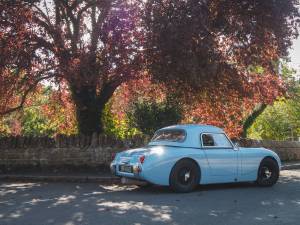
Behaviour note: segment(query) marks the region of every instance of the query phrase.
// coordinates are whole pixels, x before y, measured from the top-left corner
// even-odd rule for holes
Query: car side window
[[[202,146],[205,147],[211,147],[228,148],[232,148],[232,145],[228,139],[225,134],[221,133],[208,133],[210,134],[205,133],[203,134],[202,135]]]
[[[203,134],[202,137],[203,146],[215,146],[214,141],[214,140],[211,134]]]

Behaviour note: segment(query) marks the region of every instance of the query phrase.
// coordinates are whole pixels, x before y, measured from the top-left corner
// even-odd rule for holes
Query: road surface
[[[228,225],[272,225],[293,225],[300,224],[300,170],[282,171],[279,183],[270,188],[259,188],[252,184],[240,184],[200,186],[194,193],[180,194],[172,193],[168,188],[160,187],[140,188],[133,186],[101,185],[94,183],[34,183],[0,182],[0,225],[97,225],[156,224],[213,225],[217,224]]]

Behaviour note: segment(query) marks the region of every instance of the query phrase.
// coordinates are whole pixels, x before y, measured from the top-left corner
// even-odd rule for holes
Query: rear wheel
[[[274,185],[277,181],[279,177],[279,167],[277,162],[273,159],[269,158],[265,158],[261,163],[258,171],[258,175],[256,183],[260,186],[265,187],[266,187]]]
[[[184,159],[179,161],[178,161],[173,168],[171,172],[169,180],[170,186],[175,192],[177,192],[184,193],[193,191],[197,186],[199,184],[200,178],[200,170],[198,166],[194,161],[188,159]]]

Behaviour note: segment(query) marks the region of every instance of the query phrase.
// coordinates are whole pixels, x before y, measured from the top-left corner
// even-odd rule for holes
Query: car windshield
[[[169,129],[167,130],[161,130],[156,132],[153,137],[151,141],[155,142],[162,141],[166,141],[181,142],[185,140],[186,134],[184,130],[178,129]]]

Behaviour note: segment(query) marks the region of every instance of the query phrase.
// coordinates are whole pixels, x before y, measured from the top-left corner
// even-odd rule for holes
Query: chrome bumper
[[[130,166],[132,166],[133,173],[132,174],[135,177],[139,177],[139,176],[142,171],[142,167],[140,165],[136,164],[132,165],[131,163]],[[110,166],[110,168],[112,175],[118,176],[122,176],[121,174],[117,174],[117,171],[120,173],[124,173],[117,170],[117,167],[118,166],[122,164],[119,164],[111,163]],[[128,173],[130,174],[132,173]]]

